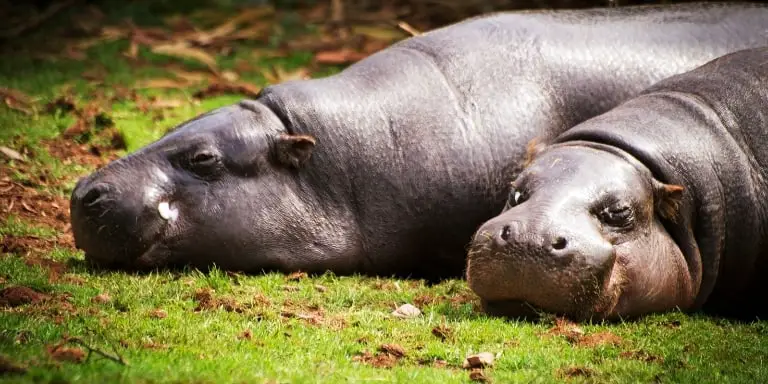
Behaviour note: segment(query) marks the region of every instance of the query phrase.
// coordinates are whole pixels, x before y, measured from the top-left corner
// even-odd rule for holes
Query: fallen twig
[[[406,22],[402,21],[398,23],[398,27],[405,31],[413,36],[417,36],[422,34],[423,33],[419,31]]]
[[[67,337],[57,346],[59,347],[68,343],[72,343],[80,345],[88,350],[88,355],[85,357],[87,362],[90,358],[92,353],[95,353],[105,358],[113,361],[119,364],[127,366],[128,364],[122,356],[114,350],[114,356],[108,353],[93,347],[89,345],[79,337]]]

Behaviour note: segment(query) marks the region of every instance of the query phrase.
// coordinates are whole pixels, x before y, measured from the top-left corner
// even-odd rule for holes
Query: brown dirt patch
[[[546,332],[546,335],[565,338],[570,344],[582,347],[595,347],[603,345],[619,345],[623,342],[622,338],[608,331],[604,331],[588,334],[577,324],[566,319],[562,318],[556,318],[555,325]]]
[[[68,267],[65,263],[54,260],[51,259],[33,256],[29,256],[24,259],[25,264],[29,266],[39,266],[45,269],[47,268],[49,281],[54,282],[60,280],[60,276],[64,274],[67,271]]]
[[[55,247],[71,247],[73,244],[71,233],[50,238],[43,238],[33,235],[16,236],[12,235],[4,235],[0,243],[0,252],[9,254],[11,253],[26,256],[26,261],[28,265],[39,265],[50,269],[54,269],[59,273],[66,271],[66,265],[52,260],[40,257],[40,255],[48,253]]]
[[[247,329],[244,331],[239,335],[238,334],[238,339],[245,340],[251,340],[253,336],[253,334],[251,330],[249,329]]]
[[[115,160],[119,157],[113,148],[91,144],[80,144],[70,140],[57,138],[43,142],[44,146],[52,156],[56,157],[61,160],[63,164],[78,164],[98,168],[102,167],[111,161]]]
[[[109,294],[105,293],[101,293],[91,298],[91,302],[97,304],[106,304],[110,302],[111,298]]]
[[[12,181],[10,177],[6,176],[2,176],[1,166],[0,168],[0,201],[4,207],[3,212],[6,216],[11,215],[17,216],[39,224],[43,224],[63,232],[69,230],[69,200],[63,197],[53,195],[47,192],[42,192],[18,182]],[[32,181],[29,183],[37,183],[37,181]]]
[[[436,337],[442,340],[443,341],[452,337],[453,335],[453,330],[447,326],[445,325],[440,325],[432,329],[431,333]]]
[[[546,334],[552,336],[561,336],[571,343],[578,343],[584,335],[583,329],[576,324],[564,318],[557,318],[554,326],[547,331]]]
[[[437,302],[439,302],[439,298],[429,295],[421,295],[416,297],[413,301],[416,306],[420,308],[423,308],[429,305],[431,305]]]
[[[86,354],[81,348],[75,347],[67,347],[58,345],[56,346],[48,347],[48,353],[54,360],[61,361],[80,363],[85,360]]]
[[[354,356],[352,360],[377,368],[391,368],[397,365],[399,359],[395,356],[387,353],[383,353],[379,352],[374,355],[369,351],[365,351],[360,354]]]
[[[167,317],[168,316],[167,312],[161,309],[155,309],[149,312],[149,316],[156,319],[163,319]]]
[[[0,307],[15,307],[27,304],[36,304],[48,300],[52,297],[49,295],[24,286],[15,286],[13,287],[7,287],[0,291]]]
[[[587,347],[595,347],[603,345],[619,345],[623,342],[622,338],[612,333],[607,331],[588,334],[580,338],[577,343],[578,346]]]
[[[575,366],[571,366],[569,367],[563,368],[558,371],[558,376],[566,378],[585,377],[590,377],[594,376],[595,372],[593,369],[587,367]]]
[[[374,354],[367,350],[353,357],[352,361],[356,361],[378,368],[391,368],[398,364],[400,359],[404,358],[406,354],[404,348],[396,344],[382,344],[378,349],[376,353]]]
[[[298,281],[307,278],[307,273],[298,271],[300,272],[293,272],[286,276],[286,280],[289,281]]]
[[[204,288],[196,291],[194,295],[194,300],[198,302],[198,306],[193,311],[198,312],[205,310],[217,310],[221,308],[228,312],[244,313],[246,307],[231,297],[225,296],[216,296],[214,290],[208,288]]]

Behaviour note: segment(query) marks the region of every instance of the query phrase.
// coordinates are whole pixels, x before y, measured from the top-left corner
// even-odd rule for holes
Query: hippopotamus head
[[[236,269],[302,268],[303,258],[311,257],[316,263],[326,253],[343,249],[348,245],[337,238],[327,238],[331,224],[323,220],[311,191],[304,186],[300,176],[316,145],[314,137],[288,132],[282,122],[270,109],[255,101],[244,101],[237,104],[217,109],[182,124],[157,141],[79,180],[71,196],[71,219],[76,245],[85,251],[86,259],[100,266],[120,268],[151,268],[176,264],[209,265],[214,261],[221,267]]]
[[[467,277],[471,289],[479,295],[487,311],[492,314],[527,317],[542,311],[565,315],[578,319],[627,317],[689,305],[692,297],[690,284],[681,276],[687,273],[685,258],[664,225],[675,220],[678,204],[683,194],[683,187],[662,183],[642,163],[616,147],[590,142],[572,141],[534,150],[534,157],[512,185],[507,204],[502,213],[483,224],[474,236],[468,257]]]

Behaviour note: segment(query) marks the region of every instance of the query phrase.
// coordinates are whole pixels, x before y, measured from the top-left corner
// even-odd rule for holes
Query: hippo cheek
[[[616,262],[616,254],[612,245],[597,235],[581,235],[561,230],[556,236],[552,231],[527,230],[525,223],[518,223],[511,226],[500,221],[483,226],[472,243],[468,256],[467,277],[470,288],[482,299],[485,308],[490,314],[513,317],[527,316],[537,311],[543,311],[566,315],[576,318],[602,316],[611,312],[619,294],[622,269]]]
[[[661,225],[657,223],[651,229],[648,234],[634,241],[623,243],[616,246],[619,262],[622,266],[621,295],[612,313],[613,317],[634,317],[649,313],[668,311],[675,308],[686,309],[692,304],[694,297],[693,288],[688,275],[686,262],[681,250]]]

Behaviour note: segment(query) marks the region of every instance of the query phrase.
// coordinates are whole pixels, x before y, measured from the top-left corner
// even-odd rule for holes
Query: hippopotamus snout
[[[136,260],[150,248],[157,238],[165,225],[161,219],[164,212],[158,212],[158,207],[167,196],[166,187],[163,179],[149,175],[125,175],[129,173],[136,173],[136,169],[151,169],[147,167],[126,167],[118,161],[78,181],[71,195],[70,204],[72,226],[76,247],[86,251],[86,260],[101,267],[119,267],[134,266]],[[165,215],[171,216],[174,208],[167,204]],[[127,181],[136,179],[143,181],[140,183]]]
[[[469,254],[467,276],[470,287],[478,294],[489,312],[502,312],[506,315],[519,316],[527,314],[526,306],[560,313],[572,313],[585,306],[599,305],[595,300],[609,283],[616,259],[613,246],[589,226],[575,224],[578,220],[566,222],[561,218],[525,212],[522,207],[516,207],[487,222],[477,231]]]

